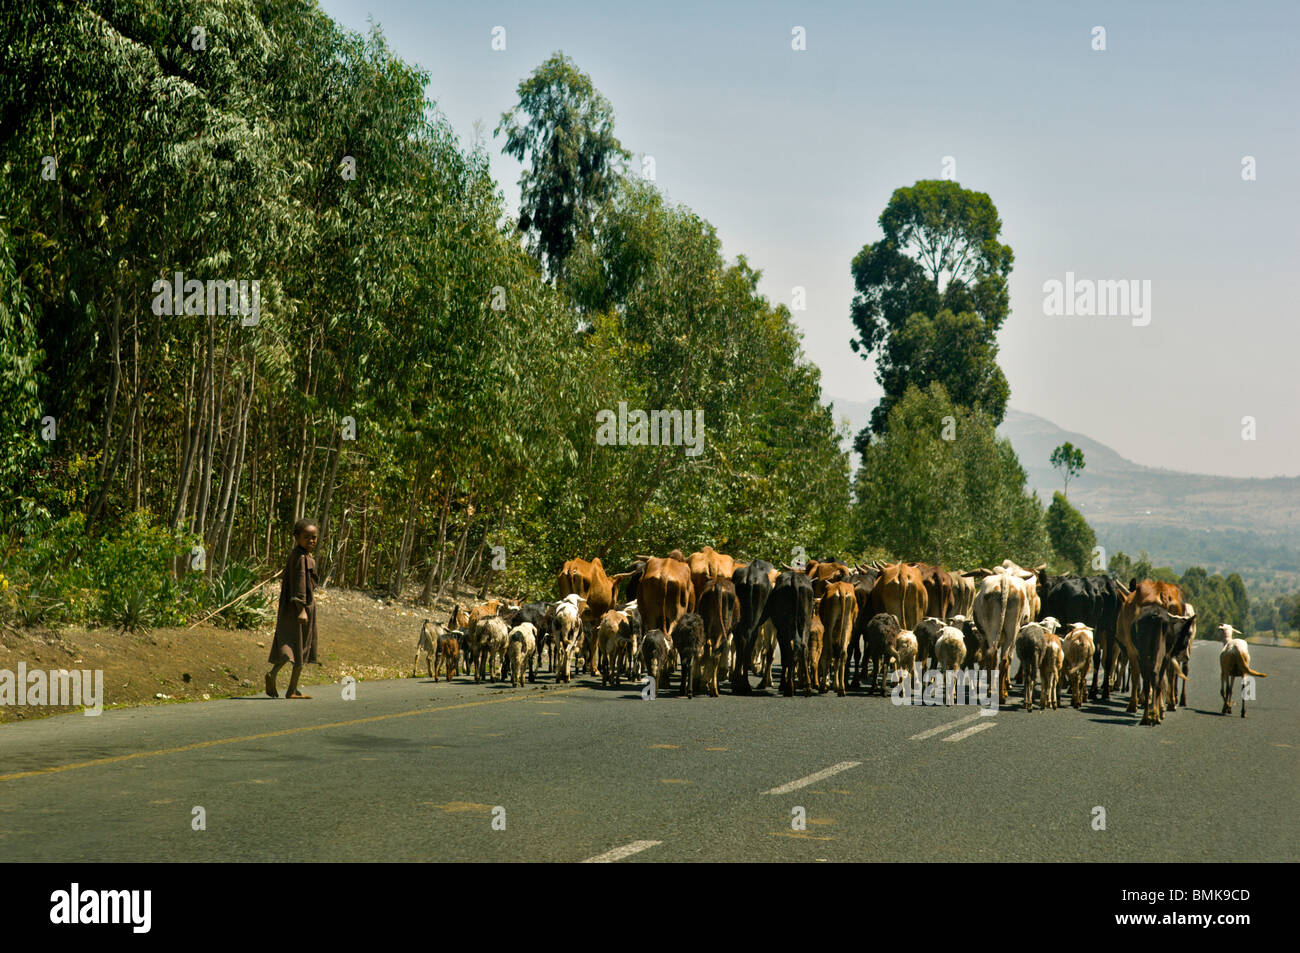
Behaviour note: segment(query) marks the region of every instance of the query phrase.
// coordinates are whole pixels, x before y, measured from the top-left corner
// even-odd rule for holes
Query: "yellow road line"
[[[361,718],[331,723],[290,728],[250,735],[199,742],[188,745],[127,754],[21,772],[0,775],[0,782],[150,757],[191,751],[221,745],[252,741],[341,727],[351,726],[437,712],[455,710],[509,702],[545,700],[519,697],[481,700],[453,705],[433,707]],[[547,694],[564,694],[587,690],[586,686],[580,686]]]

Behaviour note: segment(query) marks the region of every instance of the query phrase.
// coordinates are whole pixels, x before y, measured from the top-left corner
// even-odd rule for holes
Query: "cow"
[[[1175,679],[1169,685],[1168,703],[1169,711],[1176,711],[1179,703],[1186,707],[1186,685],[1190,678],[1190,659],[1192,646],[1196,639],[1196,614],[1194,606],[1190,603],[1185,603],[1185,614],[1192,618],[1190,634],[1185,648],[1176,658],[1178,666],[1184,677],[1183,679]],[[1181,682],[1181,699],[1180,694],[1178,682]]]
[[[698,598],[697,605],[698,614],[703,618],[705,629],[705,643],[703,653],[699,656],[701,664],[700,670],[706,691],[712,697],[718,697],[718,671],[730,647],[731,634],[740,616],[741,607],[731,578],[715,577],[707,582]]]
[[[1224,642],[1224,647],[1220,653],[1221,683],[1221,694],[1224,704],[1221,714],[1231,714],[1233,687],[1233,682],[1236,677],[1243,677],[1241,705],[1241,718],[1246,718],[1246,694],[1245,677],[1267,677],[1266,673],[1252,670],[1248,645],[1243,639],[1234,637],[1241,633],[1229,624],[1224,623],[1219,626],[1219,633]]]
[[[970,617],[973,610],[973,604],[977,591],[977,585],[973,578],[960,573],[948,572],[953,594],[952,606],[950,610],[951,614],[945,620],[951,620],[954,616]]]
[[[904,629],[911,630],[926,614],[928,606],[928,596],[924,587],[921,571],[902,562],[885,566],[870,593],[870,611],[872,616],[887,612],[894,615]]]
[[[880,693],[885,695],[887,684],[884,674],[886,667],[896,659],[896,643],[899,632],[903,630],[896,616],[888,612],[881,612],[874,615],[869,621],[865,630],[864,667],[870,664],[871,668],[868,674],[868,693],[874,692],[878,681],[880,686]]]
[[[797,672],[805,688],[805,695],[811,695],[814,687],[820,694],[826,691],[826,675],[823,660],[827,656],[824,651],[825,635],[824,625],[817,611],[819,600],[814,599],[814,611],[810,619],[809,632],[803,659],[797,661]]]
[[[810,633],[814,599],[812,582],[807,575],[794,571],[786,571],[779,574],[760,618],[760,625],[769,618],[775,626],[782,659],[781,692],[788,697],[794,696],[797,669],[806,663],[806,648]]]
[[[849,645],[858,612],[854,586],[845,580],[827,584],[819,605],[818,613],[824,629],[824,644],[823,649],[826,654],[826,664],[830,679],[830,686],[840,698],[845,696]]]
[[[648,677],[653,680],[654,688],[652,697],[656,697],[663,687],[666,678],[669,655],[669,644],[666,636],[662,630],[656,629],[646,633],[641,642],[640,651],[643,667]]]
[[[917,563],[909,564],[920,572],[922,584],[927,594],[927,610],[929,614],[942,620],[949,619],[954,597],[952,581],[948,573],[938,566]]]
[[[1093,618],[1089,620],[1064,619],[1069,624],[1082,620],[1094,630],[1094,661],[1090,697],[1095,700],[1098,696],[1097,680],[1107,672],[1105,659],[1117,653],[1116,630],[1120,611],[1128,591],[1111,575],[1087,577],[1093,596]],[[1109,685],[1105,689],[1105,697],[1109,698]]]
[[[983,654],[982,665],[992,680],[994,671],[998,671],[1000,704],[1007,702],[1010,659],[1021,623],[1029,621],[1024,614],[1030,602],[1024,579],[1011,573],[994,571],[982,579],[973,607],[974,620],[988,648]]]
[[[880,575],[880,569],[874,566],[863,567],[859,566],[851,575],[848,581],[853,584],[857,609],[855,624],[851,633],[849,649],[846,665],[853,664],[854,675],[851,687],[857,690],[860,686],[860,681],[862,658],[862,638],[865,627],[870,618],[870,595]]]
[[[557,579],[557,588],[560,599],[575,593],[585,598],[587,606],[581,615],[585,628],[594,631],[604,613],[614,608],[616,589],[625,576],[621,574],[611,577],[606,574],[600,559],[596,557],[589,562],[582,559],[573,559],[566,561]],[[593,663],[589,657],[589,668]]]
[[[1141,671],[1138,652],[1133,640],[1133,627],[1140,611],[1148,605],[1159,606],[1171,615],[1185,616],[1184,600],[1180,588],[1175,584],[1148,579],[1139,582],[1134,578],[1129,587],[1129,592],[1120,609],[1116,630],[1118,647],[1123,649],[1128,656],[1133,688],[1126,712],[1136,713],[1139,693],[1145,693],[1145,687],[1141,683]],[[1106,678],[1109,682],[1112,657],[1108,653]]]
[[[1093,662],[1094,650],[1093,630],[1084,624],[1075,624],[1063,641],[1064,659],[1064,674],[1069,683],[1072,707],[1080,709],[1087,687],[1088,671]]]
[[[819,561],[814,559],[807,562],[803,571],[809,578],[813,585],[814,591],[814,598],[821,598],[828,586],[834,583],[849,581],[854,571],[845,564],[838,561]]]
[[[878,615],[882,612],[890,612],[902,627],[910,631],[925,617],[930,601],[920,578],[920,570],[905,563],[894,563],[881,569],[879,578],[871,589],[871,615]]]
[[[453,605],[447,624],[448,628],[467,630],[469,622],[469,611],[458,603]]]
[[[632,602],[638,600],[639,587],[648,558],[637,558],[624,571],[613,577],[616,581],[615,588],[616,594],[620,596],[623,601]]]
[[[647,564],[640,583],[638,603],[643,626],[647,629],[661,629],[672,643],[675,627],[686,613],[695,611],[696,597],[688,564],[680,556],[680,552],[676,550],[666,558],[652,557],[647,559]]]
[[[1177,657],[1187,646],[1194,623],[1194,617],[1170,614],[1163,606],[1153,603],[1142,606],[1132,623],[1131,640],[1137,656],[1136,673],[1134,680],[1135,689],[1140,688],[1144,710],[1141,725],[1160,724],[1163,720],[1166,682],[1185,677],[1178,666]]]
[[[694,696],[694,677],[699,673],[699,665],[705,646],[706,637],[703,617],[694,612],[688,612],[679,620],[675,639],[669,639],[670,648],[675,645],[679,660],[681,672],[681,684],[680,695],[689,698]]]
[[[509,632],[505,620],[495,615],[480,622],[476,644],[477,664],[474,681],[496,680],[499,662],[503,664],[509,641]]]
[[[633,637],[630,623],[626,614],[617,610],[610,610],[602,615],[598,626],[595,650],[598,655],[597,669],[602,679],[602,685],[607,686],[612,682],[616,688],[620,683],[620,665],[624,664],[630,672]]]
[[[530,622],[522,622],[509,631],[506,655],[507,666],[510,672],[512,687],[523,687],[526,671],[530,681],[535,681],[533,664],[536,648],[536,626]]]
[[[438,640],[446,633],[443,627],[429,619],[424,619],[418,639],[413,667],[412,677],[416,677],[418,670],[418,663],[420,652],[424,650],[426,661],[426,667],[429,677],[434,677],[432,661],[436,653]]]
[[[734,694],[749,694],[751,689],[748,677],[759,629],[759,622],[778,573],[770,563],[762,560],[754,560],[751,564],[735,569],[731,577],[740,606],[740,615],[735,633],[737,663],[731,672],[731,687]],[[763,687],[770,686],[770,662],[766,674]]]
[[[706,545],[700,550],[691,554],[686,561],[690,570],[692,584],[698,597],[709,582],[715,579],[723,579],[732,580],[737,569],[742,568],[744,564],[738,563],[730,556],[716,552],[711,546]]]
[[[478,655],[479,628],[484,621],[497,616],[502,605],[501,600],[492,600],[472,607],[469,611],[464,627],[467,634],[469,650],[473,659],[477,659]]]

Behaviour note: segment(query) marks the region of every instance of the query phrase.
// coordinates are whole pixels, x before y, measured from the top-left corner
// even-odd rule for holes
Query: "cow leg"
[[[737,655],[736,662],[732,667],[730,674],[730,685],[732,693],[744,695],[750,694],[750,685],[748,675],[751,660],[752,648],[752,642],[748,642],[737,636],[736,643],[736,649]]]
[[[1127,713],[1135,713],[1137,706],[1137,696],[1139,691],[1145,691],[1147,687],[1140,666],[1140,661],[1135,648],[1131,648],[1127,651],[1129,663],[1129,671],[1131,679],[1132,691],[1130,691],[1130,700],[1127,709]]]

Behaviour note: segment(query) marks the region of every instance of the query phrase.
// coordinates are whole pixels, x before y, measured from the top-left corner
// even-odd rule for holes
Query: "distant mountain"
[[[1065,430],[1037,415],[1010,408],[997,433],[1010,440],[1027,474],[1028,482],[1046,505],[1062,486],[1061,476],[1048,462],[1053,449],[1067,440],[1084,451],[1086,469],[1071,482],[1069,500],[1097,531],[1099,542],[1110,553],[1122,550],[1135,558],[1144,549],[1156,565],[1169,565],[1181,572],[1189,565],[1199,565],[1211,572],[1240,572],[1248,582],[1275,583],[1291,590],[1300,585],[1300,478],[1249,479],[1185,473],[1136,464],[1090,436]],[[835,418],[848,417],[854,435],[869,419],[873,404],[837,399],[833,400]]]

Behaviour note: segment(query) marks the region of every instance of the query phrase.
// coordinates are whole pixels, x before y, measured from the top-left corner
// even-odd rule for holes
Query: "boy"
[[[289,555],[282,577],[275,636],[268,660],[273,666],[264,679],[267,696],[278,697],[276,682],[279,670],[287,662],[292,663],[291,675],[285,698],[291,699],[308,699],[312,697],[298,692],[298,684],[303,664],[317,662],[316,613],[314,590],[318,580],[313,554],[318,542],[318,526],[312,521],[300,518],[293,528],[295,546]]]

